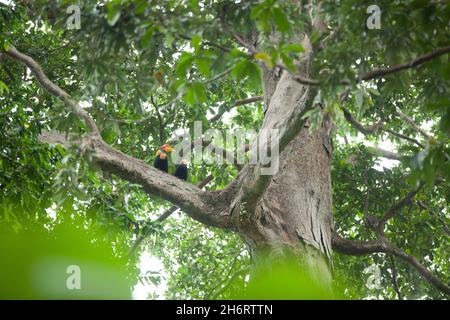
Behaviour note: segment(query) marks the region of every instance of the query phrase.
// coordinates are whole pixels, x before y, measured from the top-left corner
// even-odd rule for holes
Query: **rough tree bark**
[[[285,254],[295,253],[300,264],[308,270],[317,270],[325,284],[329,284],[331,279],[330,267],[331,253],[332,217],[332,199],[330,169],[330,157],[323,144],[326,134],[324,130],[311,134],[306,126],[286,148],[280,156],[280,170],[275,176],[271,178],[266,190],[257,200],[253,212],[246,212],[239,225],[239,231],[250,249],[255,263],[260,265],[265,263],[261,259],[272,259],[285,258]]]
[[[242,197],[237,199],[232,215],[232,219],[251,253],[254,269],[263,268],[277,260],[295,257],[295,261],[301,269],[310,273],[325,287],[331,286],[331,245],[333,221],[332,216],[331,167],[330,123],[325,121],[320,129],[314,132],[310,131],[302,116],[308,110],[314,107],[313,102],[316,91],[308,85],[300,83],[290,72],[280,67],[269,70],[263,66],[263,77],[264,101],[267,108],[261,129],[278,129],[280,133],[280,146],[279,171],[273,176],[260,177],[250,174],[250,182],[242,181]],[[306,35],[301,42],[305,51],[297,65],[299,74],[309,78],[311,74],[311,64],[313,49]],[[255,49],[247,47],[253,54]],[[238,39],[244,46],[245,40]]]

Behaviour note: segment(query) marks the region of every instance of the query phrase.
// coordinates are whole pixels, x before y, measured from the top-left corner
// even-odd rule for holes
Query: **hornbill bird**
[[[174,176],[185,181],[187,180],[188,172],[187,164],[187,160],[183,159],[180,164],[175,166],[175,169]]]
[[[158,150],[156,154],[156,158],[154,162],[154,167],[167,173],[168,171],[168,163],[167,154],[171,152],[172,152],[172,147],[168,144],[163,144]]]

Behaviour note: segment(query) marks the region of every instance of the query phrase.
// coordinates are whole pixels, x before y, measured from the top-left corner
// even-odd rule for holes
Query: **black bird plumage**
[[[154,167],[164,172],[168,173],[168,153],[172,152],[172,147],[168,144],[164,144],[158,149],[156,153],[156,157],[154,163]]]
[[[156,156],[154,163],[154,167],[167,173],[168,171],[168,161],[167,157],[164,157],[164,159],[161,158],[161,154],[160,154]]]
[[[187,164],[183,163],[180,164],[175,166],[175,169],[174,176],[185,181],[187,180],[188,172]]]

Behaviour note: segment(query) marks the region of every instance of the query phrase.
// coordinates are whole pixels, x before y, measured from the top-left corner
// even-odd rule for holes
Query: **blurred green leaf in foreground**
[[[120,260],[112,255],[111,248],[101,247],[92,241],[83,231],[68,225],[58,225],[50,235],[38,232],[31,232],[23,231],[16,233],[4,225],[0,225],[0,299],[131,299],[130,284],[126,281],[125,260]]]

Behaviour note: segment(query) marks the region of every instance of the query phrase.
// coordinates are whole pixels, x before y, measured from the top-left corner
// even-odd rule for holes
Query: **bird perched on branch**
[[[154,163],[154,167],[167,173],[168,171],[168,163],[167,154],[171,152],[172,152],[172,147],[168,144],[164,144],[158,149]]]
[[[180,164],[175,166],[175,169],[174,176],[185,181],[187,180],[188,173],[187,160],[185,159],[183,159]]]

